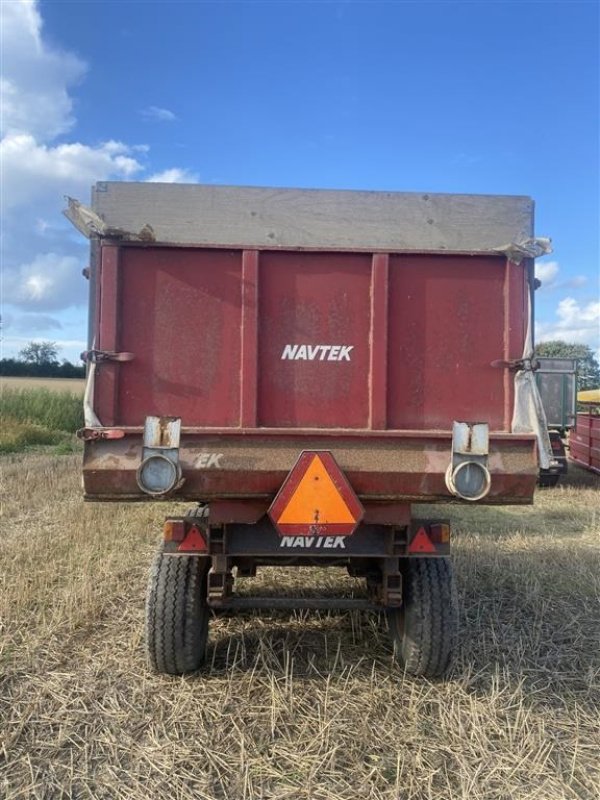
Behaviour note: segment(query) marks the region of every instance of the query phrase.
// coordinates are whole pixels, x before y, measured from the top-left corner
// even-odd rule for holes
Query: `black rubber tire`
[[[457,636],[458,610],[457,596],[450,559],[442,557],[407,558],[402,564],[403,584],[403,604],[400,608],[388,610],[388,625],[394,645],[394,654],[406,673],[419,677],[435,678],[444,674],[449,667],[455,650]]]
[[[210,611],[206,603],[206,577],[211,560],[201,556],[166,556],[160,548],[150,570],[146,600],[146,652],[149,665],[154,671],[178,676],[199,669],[204,661],[207,642]]]
[[[560,480],[561,474],[551,474],[540,472],[538,483],[539,487],[544,488],[552,488],[557,486]]]

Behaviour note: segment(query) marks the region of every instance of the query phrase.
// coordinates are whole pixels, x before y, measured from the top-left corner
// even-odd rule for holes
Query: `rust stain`
[[[162,417],[159,420],[159,446],[167,446],[169,439],[169,428],[170,420],[166,418]]]

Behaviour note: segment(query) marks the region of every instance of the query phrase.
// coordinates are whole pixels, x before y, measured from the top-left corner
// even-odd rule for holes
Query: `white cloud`
[[[164,121],[175,121],[177,118],[173,111],[168,109],[155,106],[149,106],[149,107],[141,111],[142,116],[149,120]]]
[[[551,323],[542,323],[537,328],[536,338],[540,341],[547,341],[559,339],[571,342],[587,344],[594,348],[598,348],[600,344],[600,302],[593,301],[583,305],[571,297],[566,297],[559,302],[556,311],[557,322]]]
[[[542,262],[538,261],[535,265],[535,277],[539,279],[542,283],[542,287],[547,287],[552,286],[558,275],[559,269],[559,265],[557,261]]]
[[[535,265],[535,277],[541,281],[541,289],[550,290],[579,288],[587,283],[587,277],[583,275],[578,275],[561,281],[557,280],[560,269],[558,261],[547,261],[549,262],[538,261]]]
[[[583,275],[578,275],[573,278],[563,283],[565,284],[560,284],[561,288],[578,288],[584,286],[588,281],[587,276]]]
[[[154,174],[147,178],[145,182],[168,183],[195,183],[199,180],[197,175],[187,170],[178,168],[172,168]]]
[[[542,282],[540,289],[550,289],[554,290],[559,289],[578,289],[586,284],[588,279],[585,275],[576,275],[572,278],[568,278],[565,280],[558,280],[558,275],[560,271],[560,267],[558,261],[536,261],[535,268],[535,277]]]
[[[87,66],[78,56],[49,45],[44,35],[40,6],[35,0],[0,1],[0,47],[3,53],[2,76],[0,81],[1,121],[0,159],[2,166],[1,192],[3,301],[12,306],[38,312],[85,305],[88,287],[80,274],[87,261],[87,244],[61,217],[65,194],[86,201],[95,181],[143,179],[149,147],[143,144],[131,145],[115,140],[91,144],[63,139],[75,124],[73,100],[69,91],[84,78]],[[197,177],[182,169],[174,168],[153,176],[152,180],[193,182]],[[165,121],[176,116],[167,109],[151,107],[150,114]]]
[[[18,332],[27,333],[39,332],[40,333],[57,330],[62,330],[63,326],[60,320],[45,314],[31,313],[18,316],[6,323],[6,329],[14,330]]]
[[[143,166],[131,155],[131,148],[120,142],[110,141],[94,147],[79,143],[62,144],[55,146],[40,144],[29,134],[8,134],[0,143],[0,157],[3,168],[3,205],[5,211],[35,202],[39,205],[40,201],[51,199],[53,203],[60,202],[65,194],[88,195],[92,182],[109,178],[130,178],[143,170]]]
[[[0,82],[1,118],[1,134],[25,132],[48,141],[70,129],[74,123],[72,112],[73,104],[67,89],[78,83],[85,73],[87,65],[76,56],[50,47],[42,38],[42,20],[36,3],[31,0],[20,0],[16,2],[4,2],[0,4],[1,25],[2,77]]]
[[[4,290],[5,300],[22,309],[39,310],[59,309],[84,303],[87,295],[87,284],[81,273],[81,260],[76,257],[52,252],[36,255],[32,261],[4,272]]]

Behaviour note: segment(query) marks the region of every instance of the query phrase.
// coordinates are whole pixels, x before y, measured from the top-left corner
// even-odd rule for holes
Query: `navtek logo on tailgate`
[[[355,347],[352,345],[307,345],[289,344],[284,347],[281,359],[284,360],[326,361],[351,361],[351,352]]]

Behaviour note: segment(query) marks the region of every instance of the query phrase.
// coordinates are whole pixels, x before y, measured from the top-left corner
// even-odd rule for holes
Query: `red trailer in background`
[[[580,391],[577,396],[577,400],[587,410],[577,413],[575,427],[571,430],[569,438],[569,451],[570,459],[579,465],[600,475],[600,389]]]
[[[188,515],[166,519],[163,542],[151,572],[147,614],[147,650],[153,668],[176,674],[199,668],[204,657],[211,608],[374,608],[387,610],[397,655],[409,673],[433,676],[442,673],[449,663],[455,634],[456,604],[450,560],[450,530],[446,521],[414,518],[411,505],[431,502],[531,503],[538,472],[535,431],[540,431],[529,340],[533,258],[541,246],[533,237],[533,204],[530,198],[101,183],[94,188],[92,210],[72,200],[66,215],[91,239],[90,326],[83,476],[87,501],[187,500],[195,503]],[[342,565],[367,582],[365,598],[249,597],[235,594],[234,576],[252,576],[261,565]]]

